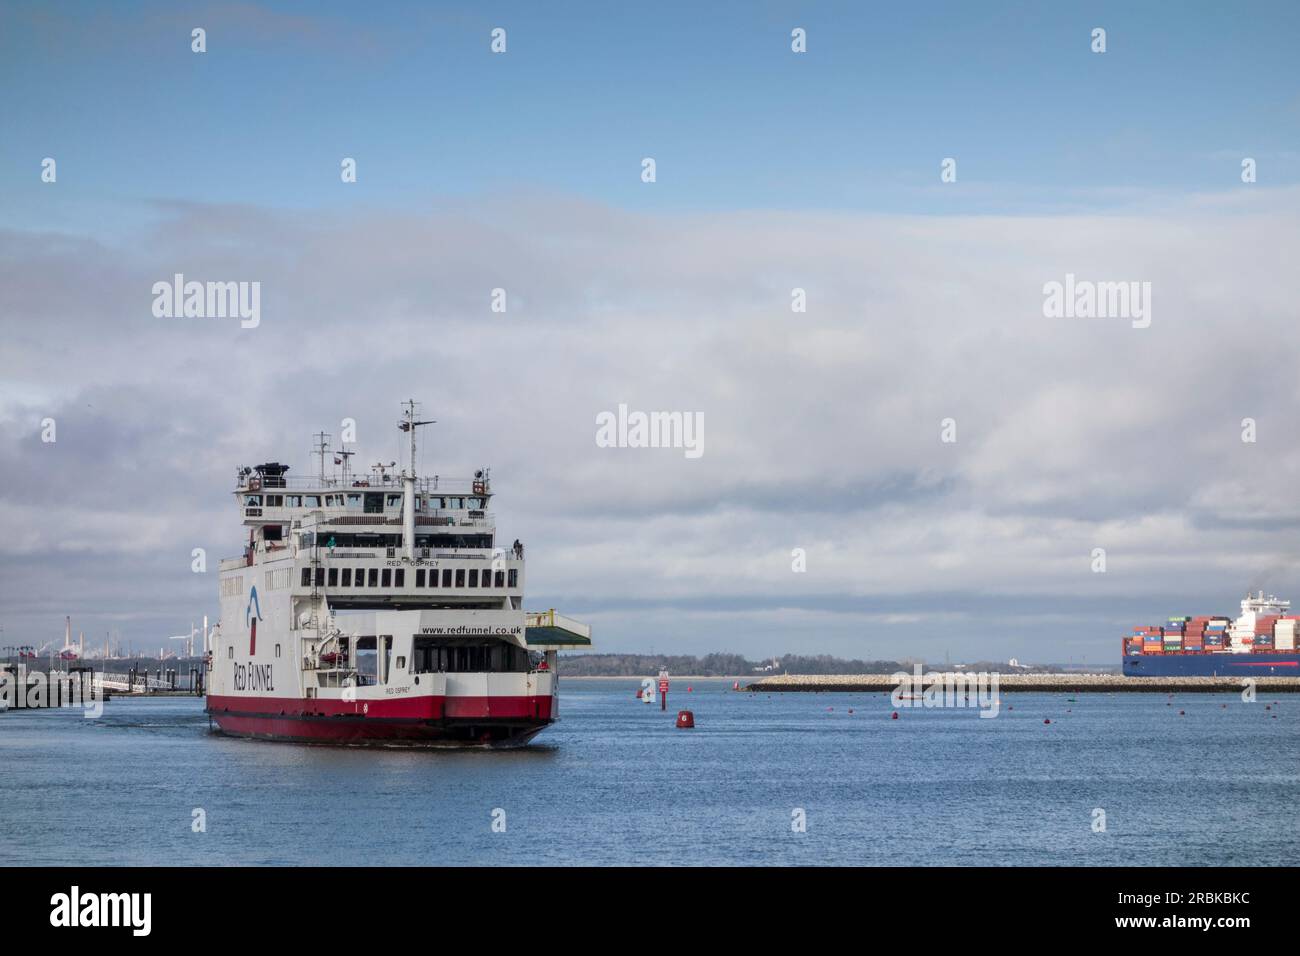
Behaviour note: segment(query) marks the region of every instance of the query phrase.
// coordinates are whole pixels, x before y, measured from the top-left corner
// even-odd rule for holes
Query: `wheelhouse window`
[[[359,493],[349,493],[346,497],[347,502],[346,506],[348,510],[353,510],[358,511],[362,510],[362,495]]]
[[[402,496],[398,494],[388,494],[387,496],[386,507],[390,509],[396,508],[400,509],[402,502]]]
[[[321,507],[321,497],[318,495],[306,495],[304,498],[304,506],[310,508],[317,508]]]
[[[246,507],[254,507],[261,506],[262,502],[262,496],[251,494],[249,495],[245,495],[244,503]]]
[[[284,496],[279,494],[273,495],[266,495],[265,499],[267,507],[283,507]]]
[[[286,504],[288,507],[297,508],[302,507],[302,495],[286,495]]]

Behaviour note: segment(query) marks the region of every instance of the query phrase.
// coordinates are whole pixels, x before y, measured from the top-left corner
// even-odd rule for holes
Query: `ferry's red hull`
[[[208,716],[221,732],[233,736],[297,742],[359,745],[524,744],[553,721],[551,696],[425,697],[404,700],[356,702],[227,696],[209,696],[207,703]]]

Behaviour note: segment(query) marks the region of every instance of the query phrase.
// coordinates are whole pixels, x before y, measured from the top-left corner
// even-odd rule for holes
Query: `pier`
[[[997,674],[999,692],[1075,693],[1102,692],[1184,693],[1191,692],[1240,692],[1251,680],[1258,692],[1300,692],[1300,677],[1133,677],[1105,674]],[[771,693],[794,692],[840,692],[891,693],[903,683],[911,690],[916,679],[910,672],[905,679],[893,674],[839,675],[788,675],[764,677],[746,685],[746,691]],[[953,673],[932,671],[921,676],[923,687]],[[978,675],[974,672],[956,672],[964,680],[975,680]]]
[[[60,670],[10,663],[0,663],[0,709],[50,709],[82,705],[93,701],[104,702],[115,696],[160,697],[203,696],[204,692],[204,669],[200,663],[191,666],[186,676],[177,668],[157,667],[152,673],[136,661],[122,673],[99,671],[88,665],[76,664]]]

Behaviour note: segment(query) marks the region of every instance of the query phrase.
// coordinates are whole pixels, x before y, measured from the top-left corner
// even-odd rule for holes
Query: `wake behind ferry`
[[[361,744],[524,744],[557,718],[557,651],[591,647],[590,628],[553,612],[525,613],[523,544],[497,547],[489,469],[464,482],[416,476],[416,431],[431,422],[418,420],[417,404],[409,401],[398,426],[410,439],[410,463],[396,476],[382,463],[361,477],[349,474],[350,450],[333,452],[336,474],[326,476],[327,435],[319,434],[320,475],[305,479],[287,478],[288,466],[273,462],[239,469],[235,493],[249,537],[243,554],[220,563],[220,624],[211,631],[207,648],[207,714],[221,733],[291,741]]]
[[[1132,676],[1300,676],[1300,655],[1296,651],[1297,615],[1290,614],[1290,602],[1270,595],[1266,598],[1262,590],[1241,600],[1241,613],[1234,621],[1224,616],[1172,617],[1164,625],[1140,626],[1122,640],[1123,674]]]

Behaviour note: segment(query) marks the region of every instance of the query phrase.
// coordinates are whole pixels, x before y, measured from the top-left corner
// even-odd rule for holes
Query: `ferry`
[[[1130,676],[1300,676],[1300,658],[1296,642],[1299,617],[1291,613],[1290,602],[1260,591],[1241,600],[1239,617],[1232,619],[1226,616],[1172,617],[1164,624],[1136,627],[1122,642],[1123,674]]]
[[[209,630],[205,648],[206,710],[215,731],[234,736],[298,742],[367,745],[523,745],[558,718],[558,651],[592,647],[590,628],[553,611],[527,612],[524,608],[524,546],[516,539],[508,548],[498,545],[489,468],[463,481],[416,475],[416,430],[433,422],[419,420],[417,403],[408,400],[398,426],[409,440],[409,465],[394,475],[395,463],[375,465],[368,474],[352,475],[347,447],[333,454],[334,470],[326,474],[329,435],[318,433],[319,474],[299,480],[288,476],[289,467],[274,461],[238,469],[234,493],[248,537],[243,553],[219,564],[220,622]]]

